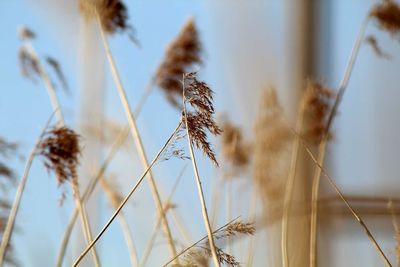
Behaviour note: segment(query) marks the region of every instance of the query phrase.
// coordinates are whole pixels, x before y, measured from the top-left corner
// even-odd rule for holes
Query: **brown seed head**
[[[168,46],[163,60],[156,71],[156,81],[159,87],[164,91],[169,102],[180,109],[180,101],[182,93],[181,79],[183,74],[192,71],[195,64],[202,64],[201,55],[201,46],[197,29],[193,19],[191,18],[184,26],[176,38]]]
[[[127,8],[124,3],[120,0],[80,0],[79,3],[80,11],[86,18],[90,19],[96,16],[96,11],[99,16],[102,28],[106,33],[111,34],[128,31],[130,39],[136,43],[138,43],[134,35],[134,28],[128,22],[129,17]]]
[[[78,157],[80,153],[79,140],[79,136],[72,130],[66,127],[57,127],[47,132],[44,138],[39,145],[39,154],[44,157],[44,163],[46,168],[56,173],[59,186],[67,181],[76,182],[76,170],[79,162]]]
[[[393,35],[398,34],[400,30],[400,8],[399,4],[392,0],[383,0],[376,5],[372,10],[370,14],[371,17],[375,18],[381,28],[387,31]]]
[[[38,60],[34,57],[29,52],[24,46],[21,46],[19,50],[18,55],[20,65],[21,73],[23,76],[32,80],[35,81],[35,76],[40,76],[41,72]]]
[[[222,125],[222,153],[225,158],[230,162],[232,166],[239,169],[245,167],[249,163],[250,159],[250,145],[246,143],[243,139],[242,133],[241,129],[233,124],[226,119]]]
[[[184,86],[184,102],[190,104],[193,110],[194,111],[187,111],[184,118],[186,121],[188,128],[189,135],[192,145],[203,150],[204,154],[207,155],[218,167],[218,163],[211,145],[207,140],[207,131],[214,135],[218,135],[222,133],[222,131],[216,123],[214,117],[213,96],[213,92],[206,83],[197,80],[196,73],[184,74],[183,82]]]
[[[305,138],[310,141],[317,144],[321,141],[326,129],[326,125],[329,115],[334,94],[329,88],[325,87],[319,83],[312,81],[308,81],[307,88],[303,97],[303,104],[305,121],[304,134]]]

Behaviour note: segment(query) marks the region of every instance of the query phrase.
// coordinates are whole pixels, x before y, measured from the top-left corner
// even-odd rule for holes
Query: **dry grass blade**
[[[214,111],[212,100],[212,90],[203,82],[198,81],[195,73],[190,73],[188,74],[184,74],[182,82],[183,100],[182,98],[184,108],[182,121],[184,121],[187,133],[188,144],[194,173],[196,181],[200,203],[201,204],[203,219],[208,235],[208,243],[209,241],[212,256],[215,266],[219,267],[220,263],[211,228],[210,221],[207,209],[203,190],[193,149],[193,145],[199,148],[201,147],[204,153],[218,166],[217,160],[209,142],[207,140],[206,130],[215,135],[220,134],[221,130],[215,122],[213,117]],[[187,106],[186,108],[188,102],[195,111],[188,113]]]
[[[180,122],[174,131],[160,150],[148,166],[140,178],[132,188],[119,206],[99,233],[88,246],[81,254],[76,260],[73,265],[74,267],[79,265],[79,264],[85,256],[95,244],[101,237],[111,224],[125,205],[144,179],[154,165],[159,159],[164,150],[165,150],[173,139],[175,135],[180,129],[182,124]],[[162,216],[165,218],[165,216],[162,212]]]
[[[46,132],[46,130],[53,116],[51,116],[45,125],[31,152],[30,153],[25,166],[24,171],[19,183],[15,196],[14,201],[11,207],[7,221],[4,225],[4,231],[2,235],[0,247],[0,266],[3,266],[4,262],[7,261],[7,253],[10,247],[10,242],[15,224],[16,217],[19,209],[23,194],[32,164],[35,156],[37,155],[41,141]],[[3,142],[2,147],[6,147]]]
[[[61,67],[60,63],[54,58],[48,56],[47,58],[46,56],[46,61],[52,68],[56,74],[58,78],[61,83],[63,88],[66,93],[69,93],[69,89],[67,81]]]
[[[341,192],[334,181],[329,175],[323,167],[314,156],[311,151],[305,143],[301,143],[305,148],[307,153],[310,157],[314,163],[321,171],[335,191],[339,196],[346,206],[351,213],[364,230],[371,242],[379,253],[383,260],[385,264],[385,265],[390,267],[392,266],[390,262],[385,254],[377,242],[369,229],[363,220],[358,214],[351,206],[350,204]]]
[[[123,86],[112,54],[105,31],[102,27],[101,19],[98,13],[96,13],[98,25],[99,25],[102,42],[106,53],[107,59],[111,69],[112,76],[116,86],[116,88],[120,97],[121,103],[124,109],[133,139],[134,139],[137,150],[144,169],[148,169],[149,164],[142,140],[142,139],[133,114],[127,97],[126,92]],[[151,170],[149,170],[148,180],[150,185],[152,194],[157,210],[157,212],[161,214],[163,219],[163,228],[169,247],[171,254],[174,255],[176,254],[176,250],[171,231],[167,219],[163,213],[162,203],[158,189],[156,184]]]
[[[326,145],[330,137],[330,131],[340,103],[348,85],[350,77],[360,49],[370,17],[369,14],[364,20],[362,24],[350,55],[350,57],[347,65],[335,99],[333,105],[326,122],[326,127],[323,133],[318,149],[318,156],[317,161],[322,167],[324,162],[326,149]],[[313,178],[311,202],[311,214],[310,237],[310,263],[311,267],[316,267],[316,241],[318,200],[320,178],[321,172],[321,168],[315,168]]]

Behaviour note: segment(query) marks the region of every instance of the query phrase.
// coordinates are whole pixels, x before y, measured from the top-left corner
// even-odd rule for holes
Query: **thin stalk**
[[[144,267],[150,255],[154,245],[161,223],[161,218],[162,217],[158,216],[157,221],[155,225],[149,240],[144,251],[145,251],[141,261],[139,265],[139,267]],[[187,165],[186,164],[178,176],[166,201],[163,207],[165,213],[167,213],[168,209],[168,204],[170,204],[172,200],[172,198],[181,179],[185,170]]]
[[[177,254],[177,256],[171,259],[166,263],[162,266],[165,267],[169,265],[169,264],[173,262],[179,257],[194,247],[195,247],[201,242],[208,238],[208,234],[202,238],[194,243]],[[230,224],[237,220],[239,217],[236,218],[230,221],[224,225],[220,227],[211,233],[213,234],[213,235],[217,233],[221,230],[226,227]]]
[[[188,145],[195,178],[197,186],[199,198],[202,210],[203,220],[207,231],[209,243],[212,255],[213,260],[216,267],[220,267],[220,263],[216,251],[214,239],[207,210],[203,189],[201,184],[201,180],[199,176],[196,159],[195,158],[193,147],[189,130],[187,118],[187,113],[185,95],[185,79],[183,79],[183,104],[184,112],[183,112],[186,129],[187,135]]]
[[[81,254],[76,260],[73,265],[74,267],[79,265],[79,264],[88,252],[95,244],[101,237],[114,220],[119,213],[136,190],[149,172],[153,165],[157,162],[161,155],[165,150],[168,146],[175,135],[180,129],[182,123],[180,122],[174,131],[160,150],[151,162],[142,175],[136,183],[122,202],[99,233],[83,252]]]
[[[358,33],[358,35],[352,50],[347,66],[345,70],[344,76],[339,86],[338,92],[333,106],[328,118],[327,124],[325,129],[324,134],[319,145],[318,152],[318,156],[317,160],[318,164],[322,166],[324,163],[326,149],[326,145],[328,141],[329,137],[329,133],[338,108],[348,85],[357,57],[359,53],[362,42],[363,42],[366,29],[370,16],[368,15],[364,20]],[[317,246],[317,227],[318,205],[318,199],[321,170],[320,168],[316,168],[314,172],[312,188],[311,210],[310,249],[310,266],[315,267],[317,258],[316,254]]]
[[[385,254],[377,242],[369,229],[363,220],[353,208],[341,192],[337,185],[336,185],[334,181],[327,173],[321,164],[319,164],[317,159],[314,156],[309,148],[303,143],[303,145],[305,148],[310,157],[315,164],[321,171],[323,175],[327,178],[329,183],[345,204],[348,209],[358,222],[364,230],[368,237],[379,253],[383,260],[386,266],[390,267],[392,266],[390,262]]]
[[[149,165],[147,157],[145,152],[143,143],[138,129],[136,123],[135,119],[131,110],[130,105],[117,70],[111,50],[109,46],[107,38],[101,24],[99,15],[96,11],[96,15],[102,39],[106,54],[111,70],[114,81],[120,96],[121,102],[125,111],[130,128],[132,136],[135,141],[136,146],[144,169],[148,169]],[[163,211],[162,203],[160,195],[151,170],[150,170],[148,175],[148,179],[150,186],[153,198],[158,212],[162,218],[162,224],[165,236],[168,242],[170,252],[172,255],[176,255],[176,250],[169,225],[166,217]]]
[[[300,143],[300,139],[298,135],[296,135],[292,145],[292,150],[290,167],[288,177],[286,183],[284,197],[283,210],[281,232],[281,241],[282,263],[283,267],[289,267],[288,242],[288,224],[289,216],[293,194],[298,159],[298,155]],[[300,133],[303,124],[304,114],[304,109],[300,107],[300,109],[296,124],[296,130]]]
[[[98,182],[104,174],[109,165],[124,142],[129,135],[130,130],[129,125],[126,125],[119,133],[116,138],[112,144],[110,149],[97,174],[91,178],[88,185],[85,190],[83,196],[82,200],[85,204],[87,202],[94,190]],[[56,267],[61,267],[64,259],[70,236],[72,232],[73,227],[78,217],[78,210],[79,209],[75,208],[68,222],[67,227],[64,233],[59,250],[56,262]],[[146,87],[145,92],[141,97],[138,106],[136,106],[134,113],[136,118],[138,118],[143,108],[144,104],[148,98],[152,89],[151,89],[154,85],[154,81],[152,78]]]
[[[54,112],[57,120],[57,126],[60,127],[65,125],[64,117],[63,117],[60,104],[54,87],[45,69],[41,64],[38,56],[35,50],[31,44],[27,42],[27,46],[31,55],[36,61],[38,65],[40,76],[44,83]],[[90,226],[87,215],[81,201],[79,190],[77,183],[77,177],[73,177],[75,181],[72,181],[71,185],[76,204],[79,210],[82,228],[87,243],[90,243],[92,236]],[[99,267],[100,265],[99,257],[95,248],[93,248],[92,254],[94,262],[96,267]]]
[[[253,234],[250,238],[249,242],[248,251],[248,255],[247,259],[246,266],[249,267],[253,266],[253,263],[255,251],[254,250],[255,246],[255,242],[256,236],[254,235]],[[256,188],[253,183],[253,191],[251,199],[250,210],[250,221],[255,222],[256,220],[257,200],[257,195]]]
[[[0,246],[0,266],[2,267],[4,263],[6,257],[6,253],[9,245],[15,224],[16,218],[22,199],[23,194],[27,181],[31,167],[39,145],[53,116],[51,116],[45,125],[33,148],[30,153],[28,159],[24,168],[24,171],[19,183],[7,222],[5,226]]]
[[[138,266],[139,262],[136,247],[133,239],[133,235],[130,229],[129,225],[123,212],[121,212],[118,217],[118,220],[127,245],[128,252],[130,260],[132,266]],[[119,203],[118,202],[118,198],[115,197],[115,193],[110,184],[106,181],[104,177],[100,178],[100,183],[106,196],[109,200],[110,205],[114,208],[118,208]]]

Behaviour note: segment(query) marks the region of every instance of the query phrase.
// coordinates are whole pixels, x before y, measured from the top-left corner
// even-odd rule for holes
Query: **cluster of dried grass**
[[[237,256],[227,250],[219,243],[230,242],[240,235],[255,235],[255,224],[234,220],[214,231],[211,226],[200,176],[193,148],[199,149],[218,167],[219,163],[208,135],[221,136],[222,154],[229,168],[234,171],[251,169],[254,179],[247,182],[255,184],[264,207],[263,225],[268,226],[277,222],[282,222],[281,250],[283,267],[294,263],[288,259],[293,254],[288,244],[295,238],[289,234],[290,225],[287,221],[305,217],[309,228],[309,239],[300,241],[311,253],[305,261],[311,266],[317,266],[316,245],[318,216],[317,209],[319,201],[319,178],[323,175],[365,232],[387,266],[391,264],[366,224],[323,168],[326,144],[332,137],[331,127],[348,82],[362,40],[369,44],[380,57],[389,58],[378,45],[377,39],[373,36],[365,37],[365,28],[368,21],[373,18],[382,29],[394,36],[400,32],[400,6],[393,0],[382,0],[372,8],[357,40],[344,80],[337,93],[317,82],[308,81],[303,97],[299,102],[298,118],[294,130],[286,119],[284,111],[279,102],[277,92],[272,88],[266,89],[260,99],[260,106],[254,129],[254,143],[247,142],[240,128],[226,119],[221,127],[216,122],[212,91],[209,85],[199,79],[193,69],[203,63],[200,36],[193,19],[189,20],[167,48],[164,58],[154,74],[154,83],[164,91],[167,100],[182,112],[179,124],[153,159],[149,162],[136,122],[121,81],[107,39],[109,35],[122,32],[132,33],[133,29],[128,22],[128,10],[120,0],[80,0],[80,10],[84,16],[97,22],[103,38],[103,42],[110,67],[127,116],[129,127],[144,168],[143,173],[126,196],[122,195],[114,185],[104,178],[104,174],[116,151],[112,151],[81,197],[79,192],[77,170],[80,152],[79,137],[72,129],[65,126],[52,81],[30,43],[36,37],[35,33],[27,28],[21,28],[20,35],[23,44],[18,53],[22,75],[33,80],[43,80],[53,103],[53,112],[57,114],[58,125],[42,134],[20,183],[19,192],[13,205],[6,199],[0,199],[0,236],[9,225],[8,239],[10,239],[17,211],[33,157],[38,154],[43,157],[45,167],[55,173],[59,186],[70,181],[75,198],[76,210],[69,224],[57,261],[57,266],[62,266],[68,239],[79,211],[87,246],[72,266],[78,266],[87,253],[92,252],[94,264],[100,267],[100,261],[95,249],[96,244],[115,219],[119,218],[131,255],[131,265],[140,265],[134,243],[134,239],[122,210],[144,179],[148,176],[158,215],[156,230],[162,224],[171,259],[165,266],[208,266],[211,258],[215,266],[242,266]],[[166,214],[177,211],[177,206],[169,199],[163,202],[151,170],[155,163],[172,157],[191,159],[207,236],[178,253],[176,248],[177,244]],[[115,212],[97,235],[93,239],[85,208],[85,203],[93,191],[98,181]],[[292,205],[295,201],[293,188],[301,170],[297,168],[301,166],[315,166],[313,180],[307,179],[306,197],[302,196],[301,205]],[[53,58],[47,56],[46,61],[65,90],[68,91],[68,85],[59,63]],[[12,245],[3,239],[0,254],[0,266],[13,258],[4,252]],[[174,140],[187,138],[190,157],[184,154],[184,149],[175,147]],[[15,149],[14,145],[0,139],[0,156]],[[0,160],[0,176],[11,178],[14,172]],[[108,139],[114,139],[117,130],[113,129]],[[16,207],[13,216],[8,216],[12,207]],[[126,131],[117,126],[118,133]],[[186,136],[181,136],[182,130],[186,130]],[[149,252],[154,248],[150,241]],[[398,228],[395,237],[399,239]]]

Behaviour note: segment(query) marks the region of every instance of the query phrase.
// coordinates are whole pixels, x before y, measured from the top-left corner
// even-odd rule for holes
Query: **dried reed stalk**
[[[96,10],[96,16],[97,20],[100,30],[103,43],[114,81],[120,96],[121,102],[125,111],[130,128],[132,136],[135,141],[136,146],[143,165],[144,169],[148,169],[149,165],[148,161],[140,135],[139,131],[137,127],[135,119],[131,110],[130,105],[126,96],[126,93],[123,87],[109,46],[105,31],[103,28],[100,16]],[[172,255],[176,255],[176,250],[169,225],[167,220],[163,212],[162,203],[159,192],[152,173],[149,168],[148,179],[152,193],[153,198],[157,208],[159,214],[161,214],[163,219],[163,225],[164,233],[167,239],[170,251]]]
[[[281,241],[282,263],[282,267],[289,267],[288,241],[288,226],[289,214],[291,206],[292,199],[296,174],[297,164],[299,156],[300,138],[299,136],[296,136],[292,144],[292,148],[289,172],[288,177],[286,181],[283,204],[283,210],[281,232]],[[302,132],[303,121],[304,117],[304,109],[301,104],[296,121],[296,131]]]
[[[110,150],[107,155],[98,171],[95,176],[92,177],[88,184],[84,192],[82,199],[83,202],[86,203],[90,197],[94,190],[98,182],[104,174],[109,165],[116,154],[129,135],[130,130],[129,125],[126,125],[118,134],[111,146]],[[78,215],[78,210],[79,209],[75,208],[69,220],[61,242],[56,262],[56,267],[61,267],[65,254],[66,250],[73,227],[77,219]],[[142,95],[140,103],[135,110],[135,115],[136,119],[139,116],[143,106],[148,96],[149,95]]]
[[[25,41],[25,46],[30,57],[33,62],[35,62],[37,68],[38,74],[43,81],[48,93],[51,104],[56,117],[58,127],[63,127],[65,124],[60,105],[53,84],[50,79],[46,71],[42,66],[39,58],[35,50],[31,44],[30,44],[29,39]],[[78,208],[84,234],[87,243],[91,243],[90,242],[92,238],[90,226],[85,208],[82,204],[79,189],[77,182],[71,182],[71,185],[76,205]],[[96,266],[100,266],[100,262],[95,247],[92,252],[93,259]],[[77,177],[74,177],[74,180],[77,180]]]
[[[159,215],[149,240],[145,248],[142,259],[139,265],[137,266],[142,267],[144,267],[145,266],[148,259],[153,248],[161,223],[161,218]],[[163,206],[164,212],[165,213],[170,210],[174,210],[174,207],[172,203],[172,198],[181,179],[182,178],[187,165],[185,165],[178,176],[174,184],[168,197]]]
[[[359,52],[370,17],[369,14],[363,21],[354,45],[342,80],[339,86],[335,101],[328,118],[327,123],[318,148],[318,156],[317,161],[319,165],[323,166],[324,162],[327,143],[330,137],[330,132],[332,124],[337,112],[340,103],[348,85],[351,74]],[[310,243],[310,266],[315,267],[317,259],[316,250],[317,252],[317,227],[318,205],[319,183],[320,185],[321,168],[316,167],[314,171],[312,186],[311,207]]]
[[[215,134],[219,134],[220,130],[211,117],[214,112],[212,104],[212,92],[208,86],[205,83],[197,81],[194,73],[190,73],[188,74],[183,74],[182,84],[183,106],[183,119],[185,123],[185,127],[187,132],[187,136],[189,151],[197,186],[200,202],[202,209],[203,220],[208,234],[208,240],[210,247],[213,260],[215,266],[219,267],[220,263],[216,248],[208,214],[204,195],[198,170],[193,148],[193,143],[198,147],[202,147],[204,153],[218,166],[214,153],[206,139],[205,128]],[[188,102],[196,109],[196,113],[188,114],[186,103]],[[185,83],[189,80],[189,84]]]
[[[329,183],[345,204],[347,208],[355,218],[364,230],[366,234],[382,258],[383,261],[386,266],[390,267],[392,266],[390,262],[385,254],[382,249],[377,242],[369,229],[363,220],[358,214],[352,207],[333,180],[331,176],[328,175],[328,174],[321,164],[319,164],[318,159],[316,159],[311,151],[305,143],[301,143],[305,148],[307,153],[310,157],[314,163],[320,170],[322,174],[326,177]]]
[[[114,220],[119,213],[136,190],[147,175],[156,162],[160,159],[160,157],[169,145],[175,136],[177,132],[181,129],[182,123],[181,121],[163,146],[156,155],[144,172],[136,183],[113,214],[99,233],[83,252],[80,255],[76,260],[73,265],[74,267],[79,265],[79,264],[85,256],[95,244],[101,237]]]
[[[6,254],[8,250],[9,245],[15,224],[16,217],[19,209],[23,194],[29,174],[34,158],[37,154],[38,148],[41,141],[51,120],[52,116],[46,123],[44,127],[33,148],[30,153],[24,168],[24,171],[19,183],[10,212],[2,237],[0,247],[0,266],[4,265],[6,258]]]
[[[127,245],[130,261],[132,266],[139,266],[139,262],[136,248],[134,240],[133,241],[133,236],[130,229],[129,224],[123,212],[120,212],[118,219]],[[108,198],[111,205],[114,209],[117,209],[122,200],[122,196],[118,193],[115,190],[107,181],[103,176],[100,180],[101,185]]]

